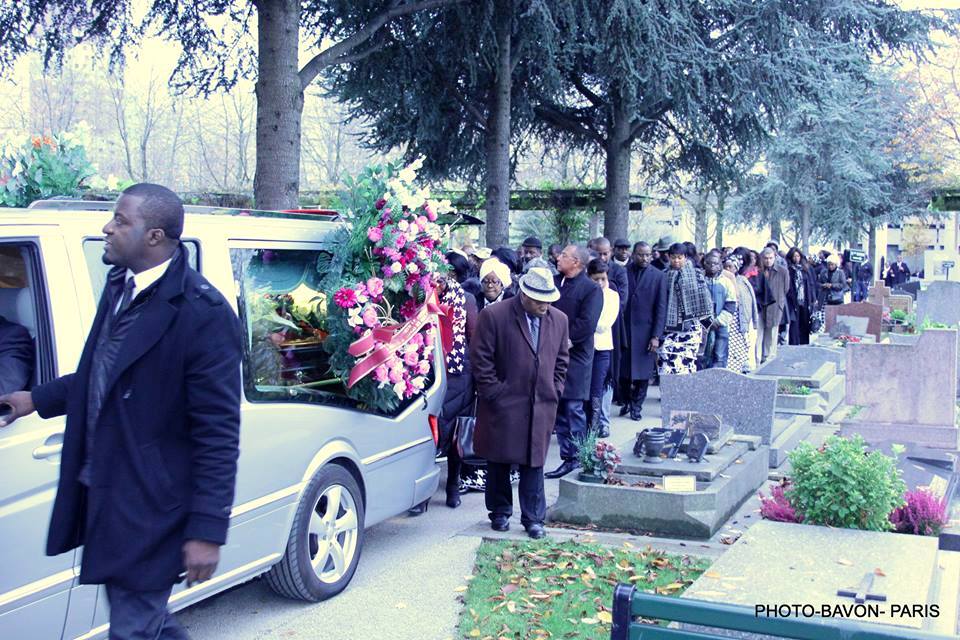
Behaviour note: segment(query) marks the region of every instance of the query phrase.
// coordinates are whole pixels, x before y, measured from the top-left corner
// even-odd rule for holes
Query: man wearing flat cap
[[[543,253],[541,240],[533,235],[525,239],[522,244],[520,250],[521,266],[526,265],[530,260],[541,257]]]
[[[531,538],[538,539],[546,535],[543,525],[546,513],[543,469],[567,373],[569,336],[567,316],[550,306],[561,297],[550,271],[534,267],[519,281],[519,295],[500,304],[490,305],[481,312],[470,348],[470,358],[478,396],[474,444],[475,452],[488,461],[485,500],[493,530],[507,531],[513,511],[512,490],[509,477],[511,465],[518,465],[520,477],[518,490],[522,524]]]
[[[625,268],[629,265],[632,251],[631,243],[625,239],[621,238],[616,240],[613,245],[613,261],[617,264]]]

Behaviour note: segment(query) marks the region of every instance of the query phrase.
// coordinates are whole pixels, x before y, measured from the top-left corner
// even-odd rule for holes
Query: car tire
[[[330,464],[321,468],[310,481],[297,508],[284,556],[264,577],[274,591],[285,597],[314,602],[325,600],[343,591],[352,579],[360,558],[364,536],[364,505],[361,490],[354,476],[341,465]]]

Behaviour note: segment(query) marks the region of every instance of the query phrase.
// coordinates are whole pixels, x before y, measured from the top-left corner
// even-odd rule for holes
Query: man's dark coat
[[[0,315],[0,395],[27,389],[31,380],[34,364],[34,348],[32,339],[28,330],[21,325],[8,321]]]
[[[470,346],[470,359],[477,392],[477,413],[474,441],[475,452],[489,461],[540,467],[544,465],[554,426],[558,405],[567,377],[568,355],[568,323],[565,315],[552,308],[540,322],[538,347],[534,349],[521,300],[519,296],[485,308],[481,313]]]
[[[234,495],[239,440],[240,364],[241,336],[238,318],[221,294],[198,273],[187,266],[186,249],[181,245],[179,258],[173,260],[125,338],[109,376],[95,435],[91,486],[88,491],[77,479],[85,457],[86,407],[93,349],[105,318],[114,308],[119,296],[108,286],[104,291],[76,372],[33,389],[33,400],[42,418],[67,414],[60,478],[47,541],[47,555],[57,555],[84,544],[80,583],[112,583],[131,590],[161,590],[174,584],[183,570],[182,545],[188,538],[224,544]]]
[[[621,351],[626,338],[626,330],[624,324],[624,316],[629,294],[629,282],[626,268],[611,259],[608,263],[608,279],[610,288],[618,293],[620,303],[618,316],[612,328],[613,348],[611,354],[610,375],[613,382],[614,399],[620,401],[619,394],[619,385],[615,383],[619,378],[621,366]]]
[[[642,271],[632,262],[627,269],[630,285],[630,293],[623,323],[626,335],[620,377],[627,380],[648,380],[656,375],[657,363],[657,354],[648,350],[651,337],[662,338],[666,319],[667,291],[667,277],[665,273],[652,265]]]
[[[603,301],[602,289],[583,272],[573,278],[564,280],[562,274],[555,277],[556,285],[562,296],[553,306],[567,316],[570,340],[572,344],[569,351],[570,364],[562,398],[566,400],[588,400],[589,396],[594,354],[594,336],[602,309]]]

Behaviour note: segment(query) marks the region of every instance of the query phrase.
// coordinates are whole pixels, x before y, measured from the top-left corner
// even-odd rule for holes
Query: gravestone
[[[682,594],[681,598],[745,606],[754,611],[757,605],[811,605],[819,615],[822,605],[832,612],[840,612],[838,605],[854,605],[854,598],[839,594],[863,583],[867,575],[872,576],[867,592],[875,596],[886,596],[886,602],[878,602],[877,615],[859,621],[927,631],[953,637],[956,631],[955,599],[960,574],[951,561],[945,562],[934,537],[904,535],[767,521],[755,524]],[[896,615],[892,604],[904,606],[934,604],[950,607],[940,615]],[[744,637],[734,632],[718,631],[719,636]],[[686,629],[701,629],[694,625],[682,625]]]
[[[918,293],[916,320],[918,326],[927,321],[944,324],[955,327],[960,320],[960,282],[934,281]]]
[[[892,333],[888,335],[888,339],[891,344],[906,345],[915,345],[923,333],[913,334],[904,334]],[[956,393],[957,397],[960,398],[960,342],[958,342],[958,347],[957,351],[958,359],[958,383]]]
[[[909,315],[913,310],[913,298],[908,295],[889,295],[886,299],[888,309],[892,312],[898,310],[903,312]]]
[[[880,338],[883,310],[881,306],[867,302],[857,302],[840,305],[826,305],[825,310],[825,321],[827,333],[834,336],[832,330],[837,321],[838,316],[860,317],[869,319],[866,334],[872,335],[878,342]]]
[[[708,451],[712,453],[725,444],[734,433],[733,428],[716,414],[708,414],[692,411],[672,411],[670,417],[670,429],[683,429],[688,438],[700,433],[708,437]]]
[[[793,393],[778,388],[777,411],[784,413],[810,416],[815,423],[824,422],[843,400],[845,393],[845,377],[838,374],[834,354],[825,349],[807,346],[779,350],[776,358],[764,364],[752,374],[757,377],[777,380],[780,387],[806,387],[809,391],[808,395]]]
[[[804,420],[802,416],[776,416],[777,381],[757,378],[733,372],[726,369],[715,368],[684,375],[663,375],[660,379],[662,427],[669,428],[670,415],[676,411],[692,411],[720,416],[722,422],[731,426],[735,434],[759,436],[763,445],[770,445],[770,464],[773,468],[780,466],[789,450],[806,435],[805,428],[809,427],[809,418]]]
[[[868,335],[869,319],[863,317],[853,316],[837,315],[833,324],[829,330],[830,337],[835,338],[842,336],[856,336],[860,337]]]
[[[915,301],[921,288],[921,281],[912,281],[893,286],[893,294],[899,294],[908,295]]]
[[[863,408],[842,424],[842,434],[861,433],[868,442],[886,440],[901,440],[937,448],[956,449],[960,443],[956,421],[956,393],[944,393],[944,389],[958,389],[957,329],[928,329],[912,344],[852,344],[847,346],[846,404]]]
[[[868,291],[868,302],[882,306],[886,306],[886,300],[892,293],[891,289],[887,287],[883,281],[876,281],[870,288]]]

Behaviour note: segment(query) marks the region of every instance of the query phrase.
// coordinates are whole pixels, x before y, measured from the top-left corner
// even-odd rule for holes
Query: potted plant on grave
[[[605,483],[612,475],[620,463],[621,459],[618,449],[606,441],[598,440],[595,433],[589,432],[578,444],[578,456],[582,471],[578,477],[579,481],[594,483]]]

